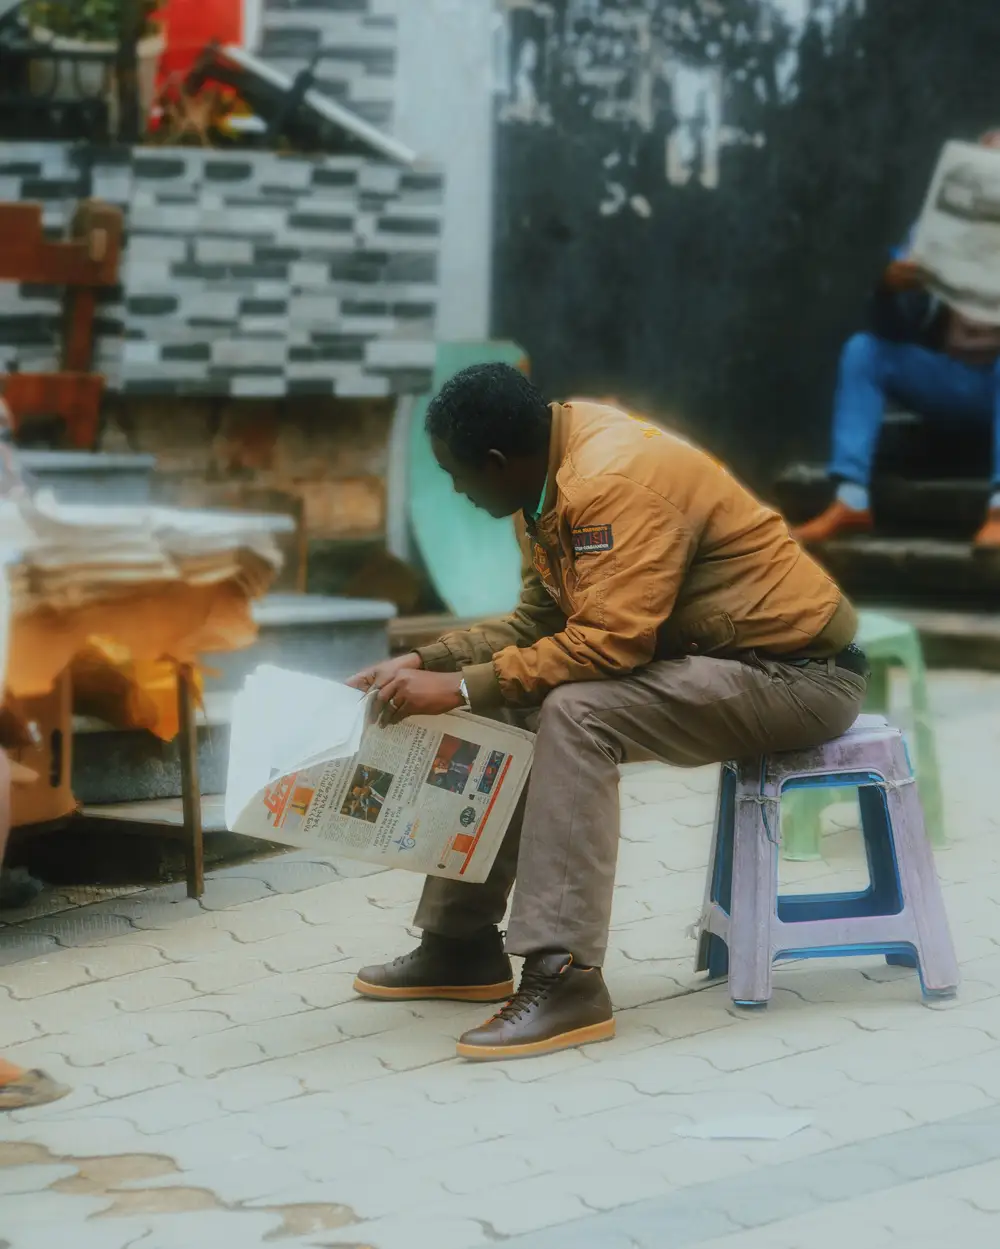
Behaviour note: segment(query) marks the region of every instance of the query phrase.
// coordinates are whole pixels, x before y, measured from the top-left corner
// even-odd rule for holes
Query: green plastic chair
[[[932,845],[943,848],[947,843],[944,827],[943,805],[936,746],[927,692],[926,673],[919,635],[913,626],[882,613],[861,611],[857,642],[866,652],[872,668],[865,706],[866,712],[888,715],[890,668],[903,667],[908,674],[916,751],[915,770],[928,835]],[[821,814],[838,797],[832,791],[803,789],[789,792],[782,800],[781,826],[784,858],[797,861],[819,860],[820,852]]]

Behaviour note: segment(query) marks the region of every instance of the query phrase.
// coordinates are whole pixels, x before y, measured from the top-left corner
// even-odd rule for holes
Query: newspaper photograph
[[[952,140],[946,144],[939,159],[914,238],[910,257],[927,273],[927,288],[967,320],[986,326],[1000,326],[1000,150]]]
[[[232,832],[301,848],[315,848],[363,861],[477,883],[487,878],[532,766],[533,734],[462,711],[431,717],[416,716],[390,726],[379,723],[377,698],[332,681],[264,665],[250,675],[234,701],[225,805],[226,825]]]

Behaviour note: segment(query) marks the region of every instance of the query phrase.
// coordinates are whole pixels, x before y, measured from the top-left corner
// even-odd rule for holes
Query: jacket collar
[[[552,511],[558,496],[558,475],[567,453],[571,422],[566,406],[555,402],[551,406],[551,416],[550,445],[547,478],[538,518],[524,517],[528,528],[548,532],[554,528],[553,518],[544,520]]]

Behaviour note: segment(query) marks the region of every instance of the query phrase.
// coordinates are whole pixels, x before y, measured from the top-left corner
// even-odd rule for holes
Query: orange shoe
[[[804,545],[820,544],[848,533],[870,532],[875,527],[871,510],[857,510],[850,508],[840,500],[836,500],[825,510],[812,520],[800,526],[791,527],[791,536]],[[999,514],[997,524],[1000,525]]]
[[[24,1070],[0,1059],[0,1111],[14,1110],[43,1105],[66,1096],[70,1092],[69,1088],[58,1083],[41,1070]]]
[[[1000,510],[995,509],[989,511],[985,522],[973,539],[973,545],[977,550],[988,551],[1000,551]]]

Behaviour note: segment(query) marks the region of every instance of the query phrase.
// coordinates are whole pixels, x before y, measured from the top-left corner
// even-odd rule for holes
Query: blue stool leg
[[[902,908],[903,903],[899,878],[892,846],[890,822],[884,794],[878,786],[863,786],[858,791],[865,845],[876,912],[882,914],[898,913]],[[918,961],[915,954],[896,952],[885,955],[885,961],[890,966],[918,970]]]
[[[720,794],[718,808],[710,898],[728,914],[731,908],[736,777],[731,768],[724,766],[720,778]],[[725,978],[729,973],[729,954],[725,941],[714,933],[704,932],[696,964],[699,970],[707,970],[710,978]]]
[[[914,970],[918,970],[918,961],[915,955],[898,953],[885,955],[886,964],[892,967],[899,967]]]

